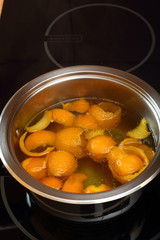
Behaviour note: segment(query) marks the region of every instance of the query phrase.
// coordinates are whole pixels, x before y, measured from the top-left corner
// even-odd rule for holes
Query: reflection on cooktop
[[[78,65],[82,63],[86,65],[90,64],[110,66],[131,72],[142,65],[146,61],[148,60],[154,49],[155,43],[155,36],[153,28],[145,18],[137,12],[129,8],[114,4],[102,3],[94,3],[79,6],[68,10],[60,15],[51,22],[46,31],[44,44],[45,50],[49,58],[56,66],[60,67],[72,65]]]

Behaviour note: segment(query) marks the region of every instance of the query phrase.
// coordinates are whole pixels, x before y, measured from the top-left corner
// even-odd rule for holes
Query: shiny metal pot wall
[[[123,198],[135,195],[137,191],[141,189],[147,184],[159,173],[160,167],[159,161],[160,155],[160,98],[158,93],[145,82],[134,76],[125,72],[110,68],[97,66],[76,66],[74,67],[62,68],[43,75],[29,82],[18,91],[13,96],[6,105],[1,115],[0,132],[1,139],[0,146],[0,156],[4,165],[14,178],[32,192],[39,198],[46,199],[46,201],[54,201],[54,203],[64,204],[74,205],[73,210],[70,212],[74,211],[75,205],[85,206],[96,204],[111,204],[116,202],[114,201],[122,201]],[[156,153],[154,158],[145,171],[132,181],[122,186],[110,191],[93,194],[73,194],[55,190],[40,183],[29,175],[21,166],[16,154],[17,149],[16,132],[17,128],[23,128],[30,119],[36,114],[50,107],[55,104],[69,99],[82,98],[94,98],[109,99],[120,103],[130,109],[137,112],[147,119],[152,131],[154,138],[156,150]]]

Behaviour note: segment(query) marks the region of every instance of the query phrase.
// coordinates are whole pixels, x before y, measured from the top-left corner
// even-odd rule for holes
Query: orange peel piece
[[[64,191],[74,193],[83,193],[84,189],[84,184],[83,182],[89,177],[86,174],[82,173],[75,173],[70,176],[69,177],[65,182],[63,186],[62,191]]]
[[[26,131],[24,134],[22,134],[21,138],[20,136],[19,144],[21,151],[25,154],[32,157],[38,157],[43,156],[54,150],[55,146],[49,147],[48,148],[41,152],[32,152],[27,149],[25,145],[25,140],[27,133]]]
[[[52,115],[51,111],[47,110],[44,112],[44,114],[40,120],[38,122],[31,126],[27,126],[25,127],[28,132],[34,132],[45,129],[50,123],[51,121]]]
[[[105,130],[103,129],[93,129],[91,130],[87,130],[89,131],[85,132],[85,137],[88,141],[89,140],[94,137],[98,136],[103,135],[105,134]]]
[[[96,119],[100,126],[106,129],[111,129],[117,126],[119,123],[121,119],[121,108],[117,105],[113,103],[109,102],[102,102],[101,104],[95,105],[90,106],[89,111],[88,109],[89,114],[90,114]]]
[[[133,146],[139,148],[144,151],[144,152],[148,158],[148,159],[150,162],[153,158],[155,153],[152,148],[145,144],[143,144],[141,140],[133,138],[127,138],[125,139],[121,142],[119,146]]]
[[[25,159],[21,163],[22,167],[33,177],[38,180],[47,176],[47,173],[46,162],[44,158],[31,158],[33,157]]]
[[[97,129],[99,126],[97,122],[92,116],[88,114],[83,114],[85,115],[80,115],[76,116],[74,122],[74,126],[83,128],[84,129]]]
[[[65,151],[56,151],[52,152],[46,156],[47,165],[48,173],[49,176],[66,177],[70,176],[77,168],[78,164],[76,159],[73,154],[70,153]]]
[[[106,155],[116,144],[115,140],[112,137],[104,135],[100,135],[95,137],[94,137],[89,140],[88,141],[86,148],[89,152],[90,157],[94,160],[98,162],[103,162],[107,161],[106,156]]]
[[[31,151],[37,148],[37,147],[44,146],[44,147],[47,146],[55,146],[56,136],[56,134],[54,132],[46,130],[41,130],[36,132],[35,132],[29,135],[25,140],[25,147],[30,151]]]
[[[127,135],[132,138],[141,139],[147,138],[150,134],[150,132],[147,127],[147,122],[145,118],[143,118],[137,127],[132,130],[128,131]]]
[[[56,122],[65,126],[68,127],[72,126],[75,119],[75,115],[72,113],[66,110],[62,109],[53,109],[51,110],[52,114],[52,118],[53,122]]]
[[[100,186],[91,185],[87,186],[84,190],[84,193],[94,193],[106,191],[111,190],[111,187],[107,186],[109,185],[103,184],[98,185]]]
[[[84,131],[82,128],[76,127],[69,127],[71,128],[66,128],[61,130],[56,133],[56,149],[59,150],[63,150],[72,153],[76,158],[80,158],[85,156],[86,155],[86,151],[85,148],[87,140],[85,139],[84,134],[83,136]]]
[[[62,180],[60,178],[52,176],[53,177],[50,177],[48,176],[43,178],[39,181],[42,183],[48,186],[58,190],[62,188],[63,184]]]
[[[88,111],[90,105],[88,101],[84,99],[80,99],[72,102],[67,103],[63,103],[63,105],[62,103],[63,109],[70,111],[74,111],[79,113],[83,113],[87,112],[87,109]]]
[[[108,160],[108,165],[115,179],[122,183],[126,183],[129,181],[130,181],[140,174],[148,165],[149,163],[149,161],[145,153],[140,149],[136,147],[132,146],[124,146],[122,147],[116,147],[111,150],[107,156]]]
[[[140,144],[142,144],[142,141],[138,139],[134,138],[126,138],[118,145],[120,146],[127,145],[125,146],[129,145]]]

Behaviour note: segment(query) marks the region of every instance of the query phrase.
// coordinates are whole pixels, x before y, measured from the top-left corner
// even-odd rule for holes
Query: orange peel
[[[148,165],[149,163],[149,161],[145,153],[140,149],[136,147],[132,146],[124,146],[122,147],[116,147],[111,150],[107,156],[108,160],[108,165],[112,173],[116,180],[117,180],[123,184],[128,182],[129,181],[130,181],[140,174]],[[113,152],[116,151],[115,153]]]
[[[97,129],[99,126],[97,122],[91,115],[87,114],[82,114],[84,115],[79,115],[75,117],[74,124],[74,126],[83,128],[84,129]]]
[[[49,176],[66,177],[70,176],[77,168],[78,164],[76,159],[73,154],[70,153],[65,151],[56,151],[52,152],[46,156],[47,165],[48,173]]]
[[[69,177],[65,182],[63,186],[62,191],[64,191],[74,193],[83,193],[84,189],[84,184],[83,182],[88,178],[86,174],[82,173],[75,173],[70,176]]]
[[[34,157],[38,157],[43,156],[54,150],[55,146],[49,147],[43,151],[41,152],[32,152],[28,150],[25,146],[25,140],[27,133],[26,131],[20,138],[19,143],[20,148],[23,153],[29,156]]]
[[[88,141],[87,146],[86,144],[86,149],[88,150],[90,157],[94,160],[98,162],[103,162],[107,161],[106,156],[106,155],[111,149],[113,147],[117,144],[116,143],[114,139],[112,137],[104,135],[99,135],[94,137],[89,140]]]
[[[72,102],[64,103],[62,104],[63,108],[64,109],[70,111],[74,111],[79,113],[83,113],[87,112],[87,109],[88,111],[90,105],[88,101],[84,99],[80,99]]]
[[[40,120],[38,122],[31,126],[27,126],[25,127],[28,132],[34,132],[45,129],[50,123],[51,121],[52,115],[51,111],[47,110],[44,112],[44,114]]]
[[[98,186],[93,185],[89,185],[84,189],[84,193],[94,193],[106,191],[111,190],[111,186],[110,188],[109,186],[105,184],[101,184]]]
[[[72,113],[66,110],[62,109],[53,109],[51,110],[52,114],[52,121],[55,122],[56,122],[65,126],[68,127],[72,126],[75,118],[75,115]]]
[[[117,105],[113,103],[109,102],[102,102],[101,104],[95,105],[90,106],[89,111],[88,109],[89,114],[90,114],[96,119],[100,126],[106,129],[111,129],[117,126],[119,123],[121,119],[121,108]]]
[[[58,190],[62,188],[63,184],[62,180],[60,178],[52,176],[53,177],[46,176],[48,177],[45,177],[41,179],[40,178],[40,182],[48,186]]]
[[[31,158],[33,157],[25,159],[21,163],[22,167],[33,177],[38,180],[47,176],[47,173],[46,162],[44,158]]]
[[[134,138],[126,138],[122,141],[121,142],[119,145],[119,146],[128,145],[141,144],[142,144],[142,141],[138,139]]]
[[[127,135],[132,138],[141,139],[147,138],[150,134],[150,132],[147,127],[147,122],[145,118],[143,118],[137,127],[132,130],[128,131]]]
[[[85,132],[85,137],[88,141],[89,140],[94,137],[101,135],[104,135],[105,134],[105,130],[103,129],[91,129],[93,130],[89,130]]]
[[[55,146],[56,136],[56,134],[54,132],[46,130],[41,130],[36,132],[35,132],[31,134],[27,137],[26,136],[25,143],[25,147],[30,151],[31,151],[37,148],[37,147],[44,146],[44,147],[47,146]]]
[[[141,140],[133,138],[127,138],[125,139],[121,142],[119,146],[133,146],[139,148],[144,151],[144,152],[148,158],[148,159],[150,162],[153,158],[155,153],[152,148],[145,144],[143,144]]]
[[[70,127],[61,130],[56,133],[56,149],[59,150],[63,150],[72,153],[76,158],[80,158],[85,156],[86,154],[85,145],[86,147],[86,140],[83,135],[84,131],[82,128],[76,127]]]

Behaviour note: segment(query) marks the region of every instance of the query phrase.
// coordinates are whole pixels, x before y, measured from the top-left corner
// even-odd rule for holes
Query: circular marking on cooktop
[[[1,180],[0,185],[1,185],[0,189],[1,187],[1,194],[4,205],[9,215],[14,223],[18,228],[19,229],[25,234],[23,235],[26,235],[29,239],[33,240],[37,240],[39,239],[35,237],[29,232],[28,231],[28,230],[24,228],[15,216],[11,209],[9,204],[7,198],[5,190],[4,181],[4,177],[2,176],[0,180]]]
[[[130,72],[134,71],[146,62],[153,52],[155,45],[155,33],[150,23],[141,15],[135,11],[126,7],[120,5],[105,3],[93,3],[79,6],[64,12],[54,19],[48,27],[45,33],[44,45],[45,51],[50,60],[59,68],[74,65],[103,65],[116,68]],[[72,21],[72,18],[79,18],[75,16],[78,15],[81,21]],[[90,11],[92,17],[85,19],[88,13],[87,11]],[[136,22],[136,30],[132,24],[132,20]],[[102,16],[103,21],[99,22],[99,16]],[[129,19],[125,18],[125,14],[129,14]],[[99,9],[103,13],[98,16],[97,13],[99,14]],[[94,27],[95,35],[91,31]],[[80,14],[79,10],[83,10],[83,13]],[[87,32],[82,31],[85,27]],[[67,21],[70,23],[66,26]],[[94,26],[90,27],[93,22]],[[68,33],[67,27],[70,28]],[[128,44],[130,48],[126,48]],[[111,14],[115,11],[116,14]]]

